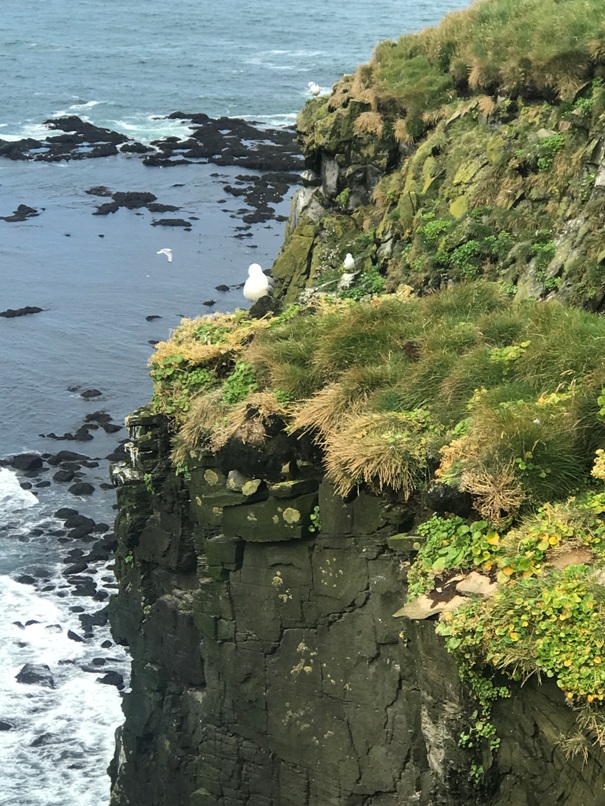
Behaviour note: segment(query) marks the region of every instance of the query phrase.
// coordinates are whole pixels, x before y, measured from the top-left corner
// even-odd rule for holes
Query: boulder
[[[16,676],[16,681],[25,684],[35,684],[50,688],[55,688],[55,683],[54,678],[48,665],[42,664],[26,663]]]

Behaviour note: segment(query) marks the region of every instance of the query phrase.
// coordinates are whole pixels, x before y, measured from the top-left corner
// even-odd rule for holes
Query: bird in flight
[[[166,256],[168,260],[168,262],[172,262],[173,258],[173,254],[171,249],[169,248],[163,248],[159,250],[158,249],[157,254],[162,254]]]

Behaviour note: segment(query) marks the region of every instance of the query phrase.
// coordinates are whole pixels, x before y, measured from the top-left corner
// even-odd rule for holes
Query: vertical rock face
[[[111,806],[387,806],[391,804],[522,806],[601,805],[605,783],[601,756],[590,757],[587,765],[566,760],[556,745],[575,720],[556,689],[527,685],[501,705],[496,720],[503,743],[496,759],[484,753],[485,782],[479,790],[468,779],[472,757],[457,742],[473,711],[431,621],[405,623],[392,617],[404,598],[408,553],[388,547],[388,538],[406,527],[410,518],[404,507],[363,493],[347,504],[316,474],[273,485],[221,469],[211,456],[185,476],[177,476],[167,460],[168,438],[163,422],[141,411],[129,419],[133,443],[129,465],[115,467],[119,498],[117,571],[121,590],[110,606],[115,639],[129,644],[133,658],[132,690],[124,699],[125,724],[118,732],[116,754],[110,769],[113,782]]]

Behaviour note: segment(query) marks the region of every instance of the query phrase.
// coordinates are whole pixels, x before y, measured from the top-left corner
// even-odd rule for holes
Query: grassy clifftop
[[[340,81],[330,96],[309,101],[298,120],[307,163],[306,186],[297,197],[274,273],[285,308],[276,315],[253,320],[243,311],[185,322],[152,358],[155,410],[168,416],[174,428],[174,463],[182,470],[206,450],[232,457],[253,450],[270,458],[271,472],[295,475],[311,449],[341,496],[353,495],[362,486],[408,506],[416,519],[414,539],[419,552],[409,574],[411,598],[445,588],[473,569],[499,588],[496,593],[467,602],[439,624],[480,706],[468,743],[498,746],[488,719],[492,700],[504,692],[489,676],[496,669],[519,681],[534,673],[554,678],[572,705],[580,707],[582,732],[568,741],[568,751],[585,755],[590,742],[605,746],[605,653],[605,492],[605,321],[598,313],[605,299],[605,34],[602,3],[591,0],[484,0],[429,30],[379,45],[371,62]],[[342,278],[345,253],[355,255],[354,277]],[[300,290],[315,288],[308,303],[299,302]]]
[[[293,301],[302,285],[336,285],[347,250],[355,254],[358,269],[379,275],[387,291],[405,283],[422,292],[455,281],[485,277],[502,282],[512,295],[541,297],[553,294],[570,303],[599,309],[605,297],[604,251],[601,235],[605,222],[602,158],[605,151],[605,57],[602,9],[600,2],[487,0],[446,18],[438,27],[379,45],[371,61],[340,81],[329,97],[309,100],[297,121],[308,166],[318,178],[290,231],[274,269],[288,299]]]

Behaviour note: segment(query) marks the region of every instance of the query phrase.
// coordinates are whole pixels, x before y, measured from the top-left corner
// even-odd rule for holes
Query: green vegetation
[[[188,452],[219,447],[231,438],[264,441],[267,423],[279,421],[294,436],[307,432],[322,449],[328,476],[342,495],[363,482],[375,490],[394,489],[409,497],[439,479],[470,493],[483,518],[497,524],[549,501],[562,499],[586,486],[596,449],[605,444],[605,431],[600,402],[605,376],[605,361],[598,346],[605,337],[605,322],[598,317],[553,303],[514,302],[495,285],[475,282],[419,299],[394,295],[376,296],[364,301],[325,299],[308,308],[295,307],[272,319],[248,320],[238,315],[222,315],[183,324],[168,343],[161,344],[152,360],[156,408],[176,420],[181,465]],[[179,372],[166,375],[162,368],[175,365]],[[197,382],[188,384],[187,371]],[[210,337],[212,322],[218,329]]]

